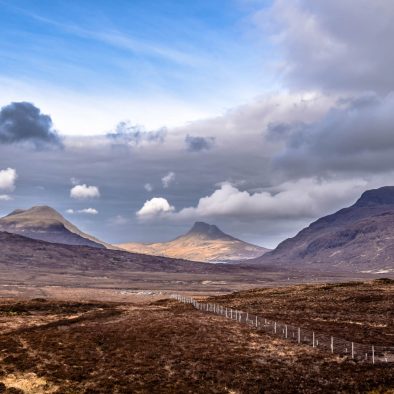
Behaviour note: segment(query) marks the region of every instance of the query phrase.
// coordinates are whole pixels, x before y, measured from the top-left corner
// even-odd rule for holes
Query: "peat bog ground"
[[[394,369],[392,365],[358,363],[305,346],[297,345],[214,315],[205,314],[195,310],[190,306],[166,299],[143,303],[78,302],[52,301],[44,299],[26,300],[2,299],[0,305],[0,389],[8,393],[166,393],[254,393],[303,392],[307,393],[328,392],[389,392],[394,389]],[[246,298],[235,295],[214,298],[227,303]],[[274,298],[286,303],[286,292]],[[355,290],[356,286],[344,286],[339,288]],[[254,302],[247,301],[249,306],[257,308]]]

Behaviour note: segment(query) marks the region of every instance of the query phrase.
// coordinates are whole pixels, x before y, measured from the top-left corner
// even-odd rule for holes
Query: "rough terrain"
[[[374,281],[337,283],[312,285],[301,285],[277,288],[253,289],[211,298],[213,302],[278,321],[310,329],[352,341],[362,343],[394,346],[394,280],[388,279],[379,279]]]
[[[34,393],[167,393],[171,392],[192,393],[279,393],[358,392],[385,393],[394,391],[394,370],[392,365],[359,363],[308,347],[273,337],[236,322],[194,310],[191,306],[164,299],[154,301],[142,296],[142,301],[127,303],[51,301],[43,299],[27,300],[4,299],[0,301],[0,380],[11,394],[11,387]],[[270,302],[276,300],[277,305],[287,305],[287,290],[276,289],[277,293],[271,297]],[[344,285],[343,292],[349,291],[349,310],[354,287]],[[385,308],[385,301],[375,301],[378,306],[377,317]],[[248,298],[235,295],[221,300],[228,301]],[[366,298],[358,300],[367,308],[370,301]],[[249,305],[267,304],[268,298]],[[343,305],[336,303],[339,313],[346,309]]]

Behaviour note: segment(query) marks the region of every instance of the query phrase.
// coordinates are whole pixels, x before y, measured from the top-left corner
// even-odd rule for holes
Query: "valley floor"
[[[187,305],[156,295],[142,293],[134,296],[134,302],[90,302],[50,300],[41,298],[31,299],[0,299],[0,381],[10,394],[10,387],[18,388],[26,393],[212,393],[266,393],[369,392],[373,393],[394,392],[394,367],[390,364],[375,365],[359,363],[305,346],[295,344],[266,334],[222,317],[200,312]],[[260,290],[214,298],[216,302],[236,303],[245,307],[265,309],[272,302],[291,318],[300,318],[296,311],[303,303],[301,294],[295,304],[295,313],[287,297],[296,288],[307,300],[319,293],[315,286],[295,287],[290,288],[272,289],[266,294]],[[380,315],[379,325],[387,324],[386,317],[393,311],[384,296],[382,302],[376,298],[384,286],[394,288],[389,284],[379,284],[374,295],[371,287],[364,300],[359,298],[361,305],[378,305],[373,320]],[[336,302],[339,318],[347,308],[352,310],[351,296],[356,286],[341,286],[342,303]],[[366,322],[365,331],[370,330],[369,313],[357,317],[361,323]],[[309,310],[302,306],[310,317],[318,309],[316,301]],[[337,294],[333,284],[332,288],[320,290],[326,294]],[[382,330],[382,338],[391,334],[391,330]],[[347,307],[345,295],[348,290],[349,295]],[[322,310],[328,309],[323,303]]]

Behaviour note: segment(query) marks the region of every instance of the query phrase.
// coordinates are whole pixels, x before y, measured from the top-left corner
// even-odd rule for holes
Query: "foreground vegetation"
[[[254,393],[303,392],[307,393],[326,392],[387,392],[394,387],[394,368],[390,365],[374,365],[358,363],[304,346],[300,346],[256,331],[246,326],[211,315],[200,313],[191,307],[168,300],[163,300],[145,304],[62,302],[40,299],[36,300],[4,300],[0,302],[0,389],[6,392],[67,393],[166,393],[171,392],[194,393]]]

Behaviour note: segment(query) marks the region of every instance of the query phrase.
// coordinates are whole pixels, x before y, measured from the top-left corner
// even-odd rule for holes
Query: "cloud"
[[[167,132],[167,128],[163,128],[153,131],[148,131],[142,126],[138,125],[134,125],[129,122],[123,121],[117,125],[114,133],[108,133],[106,136],[116,144],[125,144],[132,147],[154,143],[163,143],[166,137]]]
[[[12,200],[12,197],[8,195],[4,194],[2,195],[0,195],[0,201],[8,201]]]
[[[152,192],[154,188],[153,187],[150,183],[146,183],[144,186],[144,189],[149,192]]]
[[[306,124],[299,122],[291,123],[277,122],[273,122],[268,124],[265,132],[265,136],[268,141],[282,141],[287,139],[290,135],[295,133],[298,130],[302,128]]]
[[[67,208],[66,213],[70,214],[81,213],[79,214],[84,214],[97,215],[98,213],[98,211],[94,208],[87,208],[83,209],[77,210],[72,209],[68,209]]]
[[[152,209],[146,208],[150,218],[156,217],[163,217],[162,213],[166,212],[165,218],[173,220],[191,221],[193,220],[223,218],[251,221],[266,220],[296,220],[315,217],[323,212],[327,213],[341,204],[358,197],[365,188],[366,182],[360,179],[322,181],[317,178],[307,178],[292,182],[286,182],[268,191],[254,192],[243,191],[228,182],[222,183],[220,187],[210,195],[200,198],[196,206],[184,208],[177,212],[170,205],[167,200],[162,201],[169,210],[153,209],[157,206],[152,203]]]
[[[1,190],[12,191],[15,189],[15,183],[18,176],[16,170],[11,168],[8,168],[4,170],[0,170],[0,188]]]
[[[215,141],[215,137],[204,137],[187,135],[185,138],[185,142],[187,147],[187,150],[191,152],[199,152],[205,150],[210,150],[213,146]]]
[[[15,102],[1,108],[0,113],[0,143],[6,144],[19,143],[30,143],[36,148],[42,148],[52,146],[61,147],[62,143],[60,137],[53,128],[51,117],[47,115],[42,114],[39,108],[35,107],[32,103],[24,102]]]
[[[175,173],[173,172],[169,172],[167,175],[163,176],[161,180],[162,180],[162,184],[164,188],[168,188],[175,180]]]
[[[163,215],[174,211],[174,207],[170,205],[166,199],[160,197],[156,197],[146,201],[141,209],[137,211],[136,216],[142,219],[148,219]]]
[[[76,199],[100,198],[100,193],[98,187],[94,186],[88,186],[85,184],[81,184],[83,185],[75,185],[70,191],[70,197]]]
[[[255,14],[254,19],[266,38],[268,31],[272,36],[274,45],[282,52],[282,59],[278,60],[278,70],[282,72],[288,85],[301,89],[317,88],[326,90],[345,91],[362,91],[371,90],[387,94],[394,84],[393,66],[394,62],[394,47],[391,39],[394,35],[394,3],[390,1],[360,0],[355,8],[354,0],[332,0],[328,1],[300,0],[295,1],[275,0],[270,8],[265,8]]]
[[[86,209],[82,209],[78,211],[80,213],[93,215],[97,215],[98,213],[98,211],[94,208],[84,208]]]
[[[286,125],[285,147],[273,156],[274,169],[285,171],[291,177],[322,175],[332,172],[376,173],[384,171],[391,171],[394,167],[394,93],[383,97],[372,94],[368,94],[350,99],[341,100],[322,117],[317,121],[303,124],[299,123]]]
[[[70,181],[73,186],[80,184],[81,182],[78,178],[72,177],[71,176]]]

